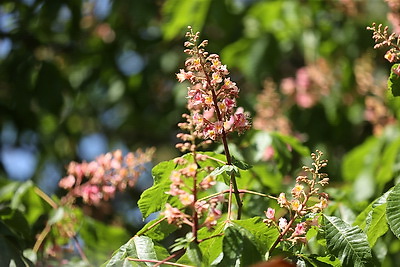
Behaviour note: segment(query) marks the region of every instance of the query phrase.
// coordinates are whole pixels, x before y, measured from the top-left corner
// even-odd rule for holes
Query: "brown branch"
[[[154,267],[161,266],[159,265],[169,262],[167,261],[176,257],[180,257],[185,251],[185,249],[182,249],[178,251],[169,256],[163,260],[157,263],[152,267]]]
[[[164,217],[160,219],[153,224],[151,225],[146,229],[144,231],[141,235],[142,235],[154,227],[158,224],[167,219],[167,217]]]
[[[205,76],[207,83],[207,85],[212,94],[213,102],[217,118],[218,121],[223,122],[222,116],[218,106],[218,102],[217,95],[213,87],[212,87],[210,78],[207,72],[206,72],[204,64],[205,64],[202,60],[202,56],[199,52],[197,48],[196,51],[197,55],[201,61],[200,65]],[[236,179],[233,171],[230,178],[231,187],[232,185],[233,187],[235,196],[238,207],[238,210],[237,219],[241,219],[242,203],[238,189]],[[222,141],[226,158],[227,160],[227,165],[233,165],[232,162],[232,157],[231,157],[228,145],[227,138],[227,134],[224,128],[222,128]],[[230,190],[230,194],[232,194],[232,190]],[[230,214],[230,210],[228,210],[228,214]],[[229,217],[228,215],[228,219],[230,219]],[[231,199],[231,197],[228,198]]]
[[[158,263],[174,266],[183,267],[194,267],[196,266],[181,264],[177,263],[169,262],[168,261],[164,262],[157,260],[153,260],[137,259],[129,257],[125,258],[131,261],[139,262],[143,262]]]

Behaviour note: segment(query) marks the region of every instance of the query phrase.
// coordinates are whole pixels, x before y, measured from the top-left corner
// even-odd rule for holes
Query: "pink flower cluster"
[[[385,47],[389,49],[386,53],[384,57],[391,63],[395,63],[399,60],[400,48],[400,39],[398,33],[393,32],[389,34],[389,27],[385,26],[382,30],[383,25],[381,23],[377,26],[375,22],[374,22],[371,27],[367,27],[367,29],[373,31],[373,38],[375,42],[374,49]],[[400,68],[398,67],[393,70],[397,75],[400,75]],[[397,29],[398,31],[398,25],[396,25]]]
[[[253,121],[253,125],[255,129],[271,132],[272,131],[277,131],[286,135],[291,135],[293,131],[292,130],[291,124],[287,117],[285,116],[285,112],[288,107],[287,103],[283,100],[282,96],[278,93],[277,86],[272,79],[267,79],[264,83],[264,87],[261,93],[257,95],[257,102],[255,108],[256,112],[256,116]],[[269,158],[268,155],[264,158]]]
[[[216,184],[215,177],[212,175],[207,175],[200,181],[196,184],[196,188],[191,188],[190,184],[192,184],[193,180],[197,180],[200,171],[205,171],[199,169],[197,163],[189,163],[185,158],[178,158],[174,161],[179,165],[184,166],[183,168],[172,171],[170,177],[171,182],[170,189],[167,193],[173,196],[177,196],[184,207],[189,207],[196,212],[198,218],[204,218],[202,225],[210,229],[217,224],[217,220],[221,217],[222,213],[217,207],[218,204],[225,201],[223,196],[219,196],[205,200],[196,200],[196,194],[200,191],[207,190]],[[192,218],[176,208],[167,203],[166,206],[166,210],[162,213],[167,219],[170,224],[172,223],[179,226],[184,223],[189,225],[193,225]],[[198,154],[196,156],[196,161],[201,161],[206,159],[204,155]]]
[[[289,77],[282,80],[281,85],[281,91],[286,95],[293,97],[294,101],[299,107],[306,108],[310,108],[314,106],[323,96],[327,96],[329,94],[334,83],[334,80],[331,68],[328,64],[325,59],[320,59],[312,64],[301,68],[297,70],[295,77]]]
[[[195,204],[190,206],[196,210],[199,218],[203,218],[203,223],[198,227],[206,227],[210,229],[217,225],[217,220],[221,217],[222,213],[217,207],[218,203],[224,202],[224,197],[216,197],[206,201],[198,201],[194,203]],[[165,204],[165,210],[161,214],[165,216],[169,224],[174,224],[180,227],[183,223],[193,227],[193,222],[191,216],[183,212],[177,208],[173,207],[168,203]]]
[[[63,202],[72,204],[76,198],[82,198],[84,203],[91,205],[98,205],[102,199],[106,201],[114,197],[116,191],[122,191],[128,187],[133,187],[144,168],[144,164],[150,161],[155,149],[149,149],[144,152],[138,150],[134,153],[129,153],[124,157],[121,150],[117,150],[112,153],[107,153],[99,156],[95,161],[78,163],[73,161],[68,165],[67,172],[68,175],[60,180],[59,186],[69,191],[63,199]]]
[[[318,218],[317,214],[323,211],[328,205],[328,194],[321,192],[319,192],[322,187],[328,184],[329,180],[326,173],[321,173],[319,170],[327,165],[327,161],[321,159],[322,153],[318,149],[316,154],[312,153],[311,156],[314,161],[313,166],[315,168],[311,168],[304,166],[303,170],[311,174],[310,177],[302,175],[297,177],[295,186],[291,189],[291,199],[288,200],[285,193],[281,193],[276,199],[279,206],[289,211],[290,218],[289,222],[285,217],[276,218],[275,213],[275,209],[269,208],[265,211],[266,219],[263,221],[268,225],[273,225],[278,228],[281,234],[280,237],[281,241],[288,241],[305,243],[306,241],[305,235],[309,226],[318,226]],[[310,197],[319,196],[319,202],[310,205]],[[315,215],[305,217],[307,215]]]
[[[236,108],[236,99],[238,96],[239,90],[236,84],[228,76],[229,72],[226,65],[222,64],[218,55],[214,54],[209,55],[204,49],[208,42],[206,40],[197,45],[199,33],[194,34],[190,26],[187,35],[189,41],[185,42],[185,52],[191,56],[185,61],[185,70],[181,69],[177,76],[179,83],[187,80],[193,85],[188,88],[188,108],[191,112],[190,118],[190,122],[195,125],[195,132],[196,136],[206,139],[217,140],[228,133],[235,132],[242,133],[250,128],[250,123],[247,115],[242,108]]]

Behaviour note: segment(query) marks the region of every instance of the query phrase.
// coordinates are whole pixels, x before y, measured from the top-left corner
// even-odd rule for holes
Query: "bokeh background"
[[[184,65],[183,41],[188,24],[201,33],[201,38],[209,40],[208,51],[219,54],[241,90],[239,104],[252,114],[254,128],[267,132],[274,131],[293,136],[312,150],[318,148],[324,151],[331,164],[328,171],[338,185],[347,180],[355,183],[359,170],[369,161],[356,158],[374,152],[372,144],[357,154],[353,150],[368,141],[372,143],[385,137],[385,145],[399,136],[396,105],[386,99],[386,82],[391,66],[383,59],[384,51],[373,50],[372,32],[365,30],[372,22],[383,23],[399,33],[399,5],[393,0],[309,0],[290,1],[234,0],[121,0],[117,1],[105,0],[3,0],[0,4],[0,174],[3,186],[10,181],[31,180],[49,195],[62,195],[57,182],[67,173],[65,168],[70,161],[91,161],[100,154],[120,148],[125,152],[139,148],[156,147],[153,164],[176,157],[180,153],[175,149],[177,126],[185,109],[186,85],[177,83],[175,75]],[[135,203],[141,192],[153,183],[148,170],[129,194],[117,196],[113,208],[132,235],[143,222]],[[378,193],[371,189],[366,193],[361,186],[378,184],[381,191],[389,185],[375,183],[372,177],[358,179],[359,193],[355,199],[361,201],[373,199]],[[387,181],[395,183],[397,157]],[[263,160],[268,161],[274,150],[266,150]]]

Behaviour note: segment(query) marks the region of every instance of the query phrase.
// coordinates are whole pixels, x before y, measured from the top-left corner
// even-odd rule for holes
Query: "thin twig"
[[[167,219],[167,217],[164,217],[160,219],[146,229],[145,229],[141,235],[142,235],[154,227],[158,224]]]
[[[218,162],[224,165],[225,165],[227,164],[228,163],[222,160],[220,160],[214,157],[204,154],[202,155],[208,158]]]
[[[143,262],[158,263],[162,262],[163,261],[155,260],[138,259],[137,259],[129,257],[125,258],[131,261],[139,262]],[[170,266],[187,267],[194,267],[196,266],[182,264],[170,262],[164,262],[161,264],[172,265]]]
[[[200,243],[213,238],[219,237],[224,235],[224,233],[219,233],[221,234],[217,234],[203,239],[197,241]]]
[[[165,263],[169,261],[168,260],[172,259],[176,257],[180,257],[185,251],[185,249],[182,249],[174,253],[158,263],[153,266],[154,267],[160,266],[160,265]]]
[[[51,230],[51,226],[48,222],[45,227],[39,235],[34,245],[33,250],[36,254],[37,253],[39,249],[45,238]]]
[[[45,193],[39,188],[35,186],[34,189],[35,193],[51,206],[53,209],[57,209],[58,208],[58,204]]]
[[[230,220],[231,220],[232,206],[232,190],[233,186],[231,181],[230,184],[229,190],[228,203],[228,210],[227,219]]]
[[[285,235],[289,230],[297,217],[297,213],[296,213],[289,222],[286,227],[280,234],[271,247],[269,251],[269,254],[273,253],[272,252],[276,247],[282,240],[283,236],[285,236]]]
[[[273,199],[277,199],[276,197],[269,195],[253,191],[244,189],[241,189],[240,188],[239,193],[243,194],[244,193],[256,195],[264,197],[267,197]],[[198,201],[201,201],[215,197],[219,195],[226,194],[230,192],[230,190],[228,189],[223,191],[209,195],[202,198],[198,199]]]
[[[75,234],[74,236],[72,236],[73,239],[77,250],[79,254],[84,261],[90,265],[90,263],[87,257],[83,251],[81,245],[80,247],[79,241],[76,236]]]

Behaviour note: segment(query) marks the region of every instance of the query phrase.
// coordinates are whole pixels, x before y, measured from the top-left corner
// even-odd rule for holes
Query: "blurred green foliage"
[[[32,152],[36,159],[32,179],[36,183],[58,183],[48,179],[44,170],[48,163],[55,163],[60,177],[65,174],[64,167],[69,161],[86,159],[80,148],[82,138],[99,133],[106,138],[108,151],[121,146],[130,150],[140,147],[156,146],[157,150],[155,162],[170,159],[176,155],[175,144],[176,125],[185,109],[185,86],[176,82],[175,75],[184,64],[183,43],[186,26],[191,25],[202,34],[202,38],[210,40],[209,51],[220,54],[223,64],[227,64],[233,78],[241,88],[239,104],[251,111],[253,117],[260,116],[255,106],[267,78],[274,80],[283,99],[287,98],[279,85],[284,78],[295,77],[299,69],[324,59],[334,80],[330,85],[329,94],[323,95],[313,107],[305,108],[293,102],[284,112],[291,123],[294,135],[304,142],[304,147],[296,138],[274,133],[255,131],[238,138],[234,154],[237,159],[245,159],[253,164],[254,177],[261,179],[253,184],[260,190],[269,190],[277,194],[287,182],[284,176],[295,172],[303,156],[316,148],[323,150],[330,162],[328,172],[333,180],[331,213],[355,220],[356,214],[398,182],[400,141],[398,118],[398,99],[382,100],[393,119],[390,128],[383,124],[380,131],[375,131],[377,125],[365,117],[367,107],[366,100],[372,91],[362,92],[360,82],[376,83],[376,87],[389,76],[390,67],[383,59],[383,51],[373,51],[373,41],[366,27],[373,22],[388,24],[386,16],[389,9],[385,1],[280,1],[244,0],[169,0],[137,1],[79,0],[63,1],[41,0],[5,0],[0,3],[0,119],[1,143],[0,231],[1,245],[11,241],[13,245],[7,246],[7,256],[22,264],[28,260],[19,251],[33,247],[35,235],[44,228],[44,221],[51,208],[33,193],[31,183],[18,183],[8,181],[7,148],[22,148]],[[129,236],[126,229],[116,228],[113,242],[94,230],[108,227],[87,217],[81,235],[88,247],[88,255],[101,261],[109,258],[98,255],[116,250],[115,244]],[[271,145],[275,148],[275,165],[261,164],[264,150]],[[258,210],[262,212],[266,207],[257,207],[258,199],[250,199],[244,204],[250,218]],[[387,237],[391,243],[385,248],[394,256],[399,250],[399,244]],[[15,221],[30,227],[30,232],[13,229]],[[137,230],[129,220],[118,224],[133,232]],[[361,67],[360,59],[369,57],[371,69]],[[122,202],[138,200],[139,190],[131,192],[134,196]],[[91,250],[97,243],[99,247],[97,254]],[[293,153],[286,149],[287,143],[293,148]],[[398,82],[391,76],[391,81],[396,87]],[[398,94],[397,87],[392,89],[394,96]],[[51,193],[63,193],[53,189]],[[19,196],[30,199],[22,201]],[[327,75],[323,72],[316,77]]]

